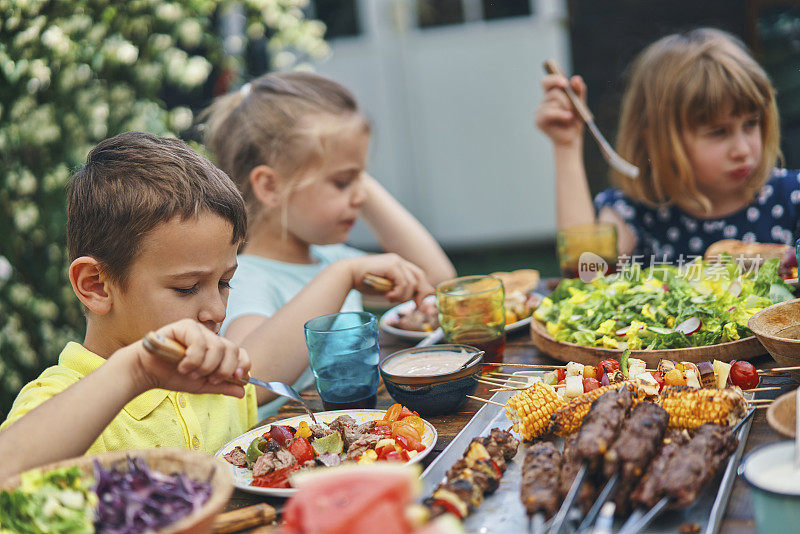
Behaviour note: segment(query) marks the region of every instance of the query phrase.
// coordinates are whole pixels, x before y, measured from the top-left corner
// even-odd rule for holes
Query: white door
[[[521,16],[491,19],[490,4],[503,4],[478,0],[363,0],[357,1],[359,35],[331,39],[332,57],[316,69],[350,87],[374,125],[369,170],[409,209],[413,212],[444,246],[466,246],[518,242],[553,236],[555,229],[553,165],[550,143],[533,125],[534,110],[541,97],[542,61],[554,57],[570,72],[564,0],[531,0]],[[459,4],[452,24],[420,26],[430,5]],[[376,243],[362,226],[352,234],[355,246],[372,247]]]

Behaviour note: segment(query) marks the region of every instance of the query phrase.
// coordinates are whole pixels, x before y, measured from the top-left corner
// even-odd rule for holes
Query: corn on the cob
[[[733,425],[746,413],[746,401],[742,395],[730,389],[717,390],[713,389],[696,389],[685,386],[667,386],[662,390],[660,404],[669,413],[669,427],[693,430],[705,423],[713,423],[721,425]]]
[[[611,390],[620,388],[627,382],[620,382],[598,388],[583,394],[574,399],[567,404],[561,406],[552,414],[549,424],[549,431],[563,437],[567,436],[578,430],[584,417],[588,412],[594,400],[598,398],[604,393]]]
[[[513,396],[506,404],[506,415],[513,425],[513,430],[521,435],[524,441],[528,441],[540,436],[547,430],[551,414],[565,402],[560,398],[553,387],[540,381],[525,390]]]

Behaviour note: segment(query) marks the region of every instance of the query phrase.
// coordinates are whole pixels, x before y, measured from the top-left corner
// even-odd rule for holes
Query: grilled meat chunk
[[[236,446],[233,450],[223,456],[223,458],[235,466],[240,467],[247,467],[246,453],[240,446]]]
[[[560,453],[551,442],[542,442],[536,444],[527,451],[522,467],[521,498],[528,515],[532,516],[539,512],[543,512],[547,518],[552,517],[558,510],[561,500],[558,488],[562,457]]]
[[[257,459],[253,466],[253,477],[264,475],[281,468],[288,467],[297,463],[295,458],[286,448],[281,448],[275,452],[267,451]]]
[[[671,459],[666,473],[661,480],[662,495],[670,498],[672,507],[681,508],[688,506],[694,502],[702,488],[714,475],[720,467],[734,451],[738,445],[738,441],[729,428],[714,424],[708,423],[701,426],[696,430],[688,444],[683,447],[679,454]]]
[[[562,465],[559,480],[559,492],[562,501],[566,497],[577,474],[582,464],[578,457],[575,445],[579,434],[572,434],[565,443],[565,447],[562,457]],[[582,507],[588,509],[597,496],[599,492],[597,484],[588,476],[584,483],[579,490],[577,500]]]
[[[614,441],[625,418],[633,403],[633,393],[631,387],[624,387],[619,390],[612,390],[605,393],[594,401],[591,408],[583,420],[574,445],[578,461],[588,463],[590,473],[597,472],[604,456]]]
[[[333,431],[339,431],[343,441],[345,450],[348,450],[350,446],[362,436],[363,432],[360,431],[359,426],[353,418],[347,415],[341,415],[327,425]]]
[[[349,446],[347,450],[347,459],[353,460],[357,460],[365,451],[378,443],[382,437],[376,434],[367,434],[362,435]]]
[[[630,496],[630,500],[647,508],[654,506],[661,496],[660,482],[666,473],[671,459],[681,457],[680,450],[689,440],[688,432],[681,430],[671,429],[666,432],[660,448],[641,479],[639,483]]]
[[[661,444],[669,421],[669,416],[666,411],[655,403],[647,402],[641,402],[631,412],[630,416],[624,421],[618,437],[605,455],[604,474],[608,479],[615,473],[619,473],[622,482],[628,481],[633,485],[642,475]]]

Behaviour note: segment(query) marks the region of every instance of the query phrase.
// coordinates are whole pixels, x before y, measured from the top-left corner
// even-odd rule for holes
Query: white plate
[[[277,421],[251,430],[230,441],[215,453],[215,458],[229,466],[234,479],[234,486],[242,491],[275,497],[289,497],[298,490],[291,488],[269,488],[250,486],[253,479],[252,470],[234,466],[222,456],[231,452],[237,445],[246,451],[251,441],[265,432],[273,425],[288,425],[296,428],[302,420],[314,424],[309,415],[302,415]],[[341,415],[349,415],[358,423],[382,419],[386,412],[385,410],[371,409],[363,409],[359,410],[338,410],[315,413],[315,417],[320,424],[326,424],[331,422]],[[434,426],[424,419],[425,429],[421,442],[426,447],[407,463],[409,464],[418,462],[431,452],[438,438],[437,432]]]
[[[400,316],[409,312],[416,308],[416,304],[412,301],[407,301],[387,310],[382,316],[379,323],[382,330],[386,332],[402,338],[417,340],[422,340],[432,333],[430,332],[405,330],[391,325],[396,322]],[[505,331],[508,332],[517,330],[530,324],[531,318],[530,316],[505,326]]]

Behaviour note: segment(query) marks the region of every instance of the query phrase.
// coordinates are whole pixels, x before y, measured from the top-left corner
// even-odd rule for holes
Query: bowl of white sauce
[[[467,399],[467,395],[473,394],[477,386],[476,380],[482,371],[483,356],[478,349],[467,345],[452,344],[405,349],[387,356],[380,364],[380,372],[387,390],[395,401],[423,415],[434,415],[455,412]]]
[[[773,534],[798,532],[800,521],[800,470],[794,469],[794,441],[783,441],[758,447],[746,455],[739,466],[738,473],[750,487],[757,530],[761,534]]]

